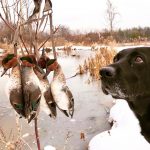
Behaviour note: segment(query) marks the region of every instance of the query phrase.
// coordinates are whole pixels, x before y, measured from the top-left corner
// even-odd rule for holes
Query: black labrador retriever
[[[133,48],[125,49],[121,51],[114,57],[114,61],[113,64],[107,65],[109,66],[103,67],[100,71],[101,78],[102,84],[102,89],[105,94],[111,94],[113,98],[121,99],[125,99],[128,103],[130,107],[134,112],[138,119],[140,123],[141,129],[141,133],[150,144],[150,47],[135,47],[137,48]]]

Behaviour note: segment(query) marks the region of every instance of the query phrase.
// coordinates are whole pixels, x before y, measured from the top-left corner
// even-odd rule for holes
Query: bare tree
[[[116,9],[113,5],[111,1],[112,0],[107,0],[106,6],[107,4],[106,15],[106,19],[108,23],[110,33],[112,36],[114,28],[117,15],[119,15],[119,14]]]

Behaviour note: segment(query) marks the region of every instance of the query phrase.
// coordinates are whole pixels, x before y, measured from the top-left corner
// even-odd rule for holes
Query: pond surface
[[[46,108],[41,108],[38,121],[41,145],[42,148],[47,145],[51,145],[57,148],[57,150],[87,150],[88,144],[90,139],[97,134],[101,132],[110,128],[107,119],[108,116],[107,109],[104,105],[105,104],[109,107],[110,103],[112,102],[112,98],[103,94],[101,90],[100,81],[89,82],[89,75],[84,75],[80,76],[77,76],[73,78],[67,80],[67,84],[71,90],[74,96],[75,104],[75,111],[73,119],[67,118],[58,109],[58,116],[55,120],[49,117],[42,109]],[[16,127],[15,114],[9,103],[9,101],[6,96],[5,86],[10,77],[6,76],[0,78],[0,83],[1,87],[0,92],[0,128],[2,128],[7,137],[8,140],[16,137],[17,132],[16,131]],[[82,63],[86,57],[93,55],[93,52],[85,50],[87,51],[80,51],[80,58],[70,57],[62,57],[57,60],[62,66],[62,67],[67,78],[75,74],[77,70],[78,64]],[[21,128],[21,133],[24,139],[30,146],[32,150],[36,150],[37,149],[35,141],[34,130],[34,125],[32,121],[29,125],[25,119],[19,119],[20,124]],[[82,131],[85,135],[85,140],[79,138]],[[28,150],[29,148],[25,145],[23,150]],[[52,75],[50,75],[48,80],[51,80]],[[0,147],[3,150],[6,149],[2,146]]]

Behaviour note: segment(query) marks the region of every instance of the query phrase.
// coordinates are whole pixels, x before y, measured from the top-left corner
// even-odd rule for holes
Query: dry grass
[[[116,51],[115,50],[110,48],[104,47],[105,48],[101,48],[96,52],[94,57],[89,57],[89,58],[85,60],[83,65],[79,65],[79,74],[81,74],[89,72],[91,77],[94,79],[98,80],[99,78],[99,70],[103,67],[107,65],[112,63],[114,55],[116,54]]]
[[[1,145],[0,143],[1,147],[5,148],[3,149],[12,150],[21,150],[23,145],[22,141],[20,139],[14,140],[14,135],[12,133],[12,129],[8,137],[6,137],[6,133],[4,132],[2,128],[0,128],[0,141]]]
[[[0,149],[9,150],[23,150],[25,148],[27,150],[32,150],[31,148],[26,141],[22,138],[21,133],[21,127],[20,127],[18,115],[16,115],[16,131],[15,129],[11,129],[10,133],[9,134],[4,131],[5,130],[0,127]]]
[[[0,43],[0,48],[6,50],[8,52],[12,52],[13,48],[13,45],[11,44],[4,43]]]

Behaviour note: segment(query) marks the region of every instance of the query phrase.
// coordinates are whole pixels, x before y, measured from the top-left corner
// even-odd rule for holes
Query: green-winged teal
[[[54,71],[54,75],[53,79],[51,83],[51,90],[54,100],[56,103],[58,107],[65,115],[69,117],[69,114],[72,118],[74,111],[74,100],[73,96],[71,92],[66,84],[66,81],[65,76],[63,72],[61,67],[55,59],[52,59],[48,61],[47,64],[46,72],[45,77],[52,71]]]
[[[43,48],[42,54],[38,61],[38,65],[42,68],[41,70],[41,72],[40,72],[35,69],[35,72],[40,81],[41,85],[42,92],[45,100],[46,101],[42,101],[41,105],[45,104],[45,102],[49,109],[48,109],[44,107],[45,111],[49,114],[50,117],[55,118],[57,114],[56,109],[56,105],[53,98],[51,91],[51,88],[49,82],[47,78],[43,78],[45,74],[45,73],[42,69],[45,69],[46,67],[46,62],[50,60],[50,58],[46,56],[44,49]]]
[[[20,67],[16,56],[13,54],[6,54],[3,59],[2,61],[2,65],[4,69],[4,71],[1,76],[3,76],[6,72],[8,69],[12,68],[11,74],[10,75],[10,79],[8,83],[8,97],[12,106],[18,114],[24,117],[26,117],[24,109],[24,104],[23,95],[21,79]]]
[[[33,69],[36,68],[36,60],[34,56],[32,55],[27,55],[20,58],[21,62],[21,67],[22,73],[21,71],[22,78],[22,82],[23,90],[25,105],[25,113],[28,120],[28,122],[29,122],[37,116],[38,114],[40,104],[41,96],[40,83],[38,78]]]

